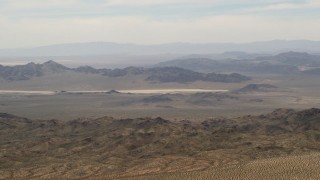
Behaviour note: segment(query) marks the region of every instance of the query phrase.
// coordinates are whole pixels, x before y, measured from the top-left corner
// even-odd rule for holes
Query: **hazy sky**
[[[152,44],[176,42],[193,42],[197,43],[218,42],[244,42],[280,39],[289,40],[305,39],[310,40],[320,40],[320,0],[162,0],[158,1],[154,0],[0,0],[0,48],[27,47],[60,43],[103,41],[125,43]]]

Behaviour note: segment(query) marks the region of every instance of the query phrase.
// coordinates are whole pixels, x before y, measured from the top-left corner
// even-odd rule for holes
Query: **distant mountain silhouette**
[[[235,57],[245,57],[245,54],[239,53],[240,51],[252,53],[270,53],[290,51],[320,52],[320,41],[296,40],[291,41],[279,40],[273,41],[258,42],[246,43],[210,43],[204,44],[182,43],[175,43],[152,45],[123,44],[107,42],[72,43],[66,44],[61,44],[31,48],[9,49],[0,49],[0,56],[72,56],[95,55],[120,54],[165,54],[169,53],[178,54],[207,54],[229,52],[226,56]]]
[[[239,74],[222,74],[210,73],[206,74],[180,68],[172,67],[159,67],[151,68],[133,67],[129,67],[121,69],[96,69],[92,67],[88,66],[84,66],[77,68],[71,69],[53,61],[48,61],[42,64],[29,63],[25,65],[11,66],[0,66],[0,75],[3,79],[11,81],[18,80],[26,80],[30,79],[34,77],[38,77],[50,74],[60,73],[69,71],[70,72],[74,72],[90,74],[100,74],[101,76],[114,77],[119,77],[131,75],[133,76],[138,75],[145,75],[147,78],[144,80],[162,83],[169,82],[184,83],[198,81],[220,82],[231,83],[241,82],[243,81],[250,80],[250,78]]]
[[[0,77],[7,80],[27,80],[33,77],[37,77],[42,76],[47,73],[55,73],[64,72],[70,69],[66,67],[53,61],[49,61],[42,64],[29,63],[25,65],[9,66],[1,66],[0,64]]]
[[[216,60],[208,58],[191,58],[179,59],[158,63],[155,67],[160,67],[171,66],[183,68],[195,71],[204,72],[210,72],[214,71],[218,72],[222,71],[223,72],[246,72],[280,74],[299,73],[299,66],[312,67],[320,67],[320,55],[312,55],[307,53],[293,52],[287,52],[285,53],[281,53],[277,55],[273,56],[269,56],[257,57],[253,59],[232,59]]]

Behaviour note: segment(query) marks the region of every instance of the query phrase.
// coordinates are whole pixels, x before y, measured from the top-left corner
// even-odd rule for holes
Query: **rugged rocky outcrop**
[[[145,162],[155,163],[159,166],[163,166],[169,158],[173,161],[180,158],[189,158],[185,163],[200,161],[206,168],[208,164],[220,161],[219,157],[223,157],[223,162],[282,156],[306,152],[320,152],[320,109],[316,108],[299,111],[288,109],[278,109],[271,113],[257,116],[244,116],[236,118],[221,118],[209,119],[202,122],[180,121],[171,121],[160,118],[115,119],[111,117],[106,117],[95,119],[89,119],[83,118],[70,121],[49,120],[31,120],[4,113],[0,113],[0,153],[0,170],[2,175],[8,174],[7,178],[14,177],[18,173],[19,177],[35,178],[38,172],[49,172],[53,175],[63,176],[76,171],[82,171],[71,176],[74,177],[90,177],[96,174],[86,168],[94,169],[101,175],[119,175],[124,176],[134,169],[142,174],[153,172],[153,166],[144,166]],[[17,168],[33,170],[31,174],[26,171],[17,171]],[[66,169],[63,164],[67,164]]]

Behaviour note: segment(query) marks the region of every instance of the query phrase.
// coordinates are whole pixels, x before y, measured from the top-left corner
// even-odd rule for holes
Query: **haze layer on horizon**
[[[243,42],[264,41],[277,39],[288,40],[302,39],[307,40],[320,40],[320,1],[316,0],[232,0],[228,1],[216,0],[164,0],[160,1],[148,0],[93,0],[89,1],[81,0],[0,0],[0,40],[0,48],[8,48],[31,47],[54,44],[76,42],[87,42],[100,41],[124,43],[155,44],[177,42],[203,43],[220,42],[234,42],[239,43]]]

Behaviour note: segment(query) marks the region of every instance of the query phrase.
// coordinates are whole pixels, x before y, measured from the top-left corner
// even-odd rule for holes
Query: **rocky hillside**
[[[178,121],[171,121],[160,118],[116,119],[105,117],[97,119],[80,119],[69,121],[52,120],[48,121],[27,119],[3,113],[0,114],[0,174],[0,178],[46,178],[59,176],[66,177],[76,177],[81,178],[98,176],[110,177],[129,176],[143,174],[149,174],[165,172],[190,171],[199,170],[214,166],[222,166],[228,163],[236,163],[259,158],[265,158],[320,151],[320,109],[311,109],[300,111],[288,109],[278,109],[271,113],[257,116],[250,115],[232,119],[221,118],[217,119],[209,119],[202,122]]]

